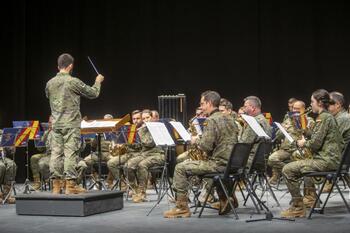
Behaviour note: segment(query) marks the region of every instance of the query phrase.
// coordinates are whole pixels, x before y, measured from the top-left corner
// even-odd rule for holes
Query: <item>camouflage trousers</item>
[[[121,174],[120,173],[121,168],[126,164],[129,159],[135,157],[137,153],[125,153],[125,154],[113,157],[107,162],[107,166],[109,170],[112,174],[114,178],[120,178]]]
[[[142,153],[137,156],[128,160],[126,168],[127,168],[127,172],[129,181],[132,186],[136,188],[136,178],[135,173],[137,176],[137,180],[139,189],[144,190],[147,188],[148,170],[151,167],[156,166],[160,166],[164,165],[165,162],[164,153]]]
[[[185,161],[186,160],[190,159],[189,155],[189,151],[186,151],[177,156],[176,161],[177,164]]]
[[[17,169],[17,166],[14,161],[10,159],[5,157],[4,159],[0,158],[0,184],[9,184],[10,182],[15,180],[16,173]]]
[[[291,157],[292,153],[288,151],[281,149],[274,152],[269,156],[268,160],[268,164],[272,169],[277,171],[280,173],[285,165],[287,164]]]
[[[41,158],[38,163],[38,168],[39,172],[44,180],[48,179],[50,176],[50,156],[46,156],[46,157]],[[60,162],[63,164],[63,161]]]
[[[337,168],[336,164],[327,163],[326,161],[318,159],[307,159],[305,160],[301,160],[292,162],[284,166],[282,173],[285,179],[287,186],[292,198],[302,197],[300,191],[300,184],[304,175],[307,173],[333,170]],[[306,178],[305,176],[304,182],[305,187],[313,187],[314,185],[311,178]]]
[[[77,176],[76,166],[77,166],[79,150],[81,145],[81,141],[80,128],[67,128],[63,129],[52,129],[52,141],[51,150],[52,148],[50,163],[50,168],[51,178],[56,179],[54,178],[65,179],[76,179],[78,175]],[[63,164],[59,161],[64,158]]]
[[[42,154],[36,154],[32,156],[31,155],[30,161],[30,165],[33,177],[39,177],[40,175],[39,160],[40,162],[43,158],[48,157],[50,156],[45,153],[40,153]]]
[[[203,175],[209,173],[222,171],[222,166],[219,166],[216,162],[211,160],[203,161],[204,160],[192,161],[188,160],[183,162],[176,165],[173,180],[173,187],[175,191],[177,196],[182,195],[180,196],[187,195],[188,191],[191,187],[190,177],[199,175]]]

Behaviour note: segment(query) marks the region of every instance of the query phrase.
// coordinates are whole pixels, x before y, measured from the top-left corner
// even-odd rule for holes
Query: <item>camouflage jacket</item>
[[[248,124],[245,124],[244,128],[243,126],[243,131],[241,137],[240,142],[247,143],[256,143],[258,139],[258,136]],[[271,137],[272,131],[271,127],[266,119],[263,114],[258,114],[260,115],[255,116],[255,118],[262,128],[263,128],[267,135]]]
[[[344,142],[344,146],[348,144],[350,140],[350,115],[344,110],[339,112],[334,116],[338,125],[339,129],[340,132]]]
[[[248,124],[245,124],[243,128],[241,137],[239,142],[253,144],[253,146],[250,153],[250,156],[253,156],[255,153],[256,152],[259,140],[257,139],[259,139],[257,135],[253,130]],[[272,133],[272,131],[271,127],[266,119],[263,114],[258,114],[255,118],[262,128],[263,128],[267,135],[271,137]]]
[[[100,83],[96,83],[91,87],[85,84],[80,80],[71,76],[67,73],[59,73],[47,82],[45,92],[46,90],[46,95],[49,100],[53,119],[53,129],[74,128],[79,128],[81,123],[80,102],[80,96],[87,97],[85,98],[93,99],[98,97],[100,92]]]
[[[157,146],[156,145],[153,139],[151,134],[146,126],[140,127],[138,132],[141,142],[141,147],[142,145],[141,153],[146,156],[151,153],[162,153],[164,152],[161,147]]]
[[[288,117],[283,121],[282,125],[294,140],[302,139],[301,138],[304,132],[304,130],[300,129],[296,129],[298,128],[293,124],[292,118]],[[283,140],[281,144],[280,149],[282,149],[290,152],[294,152],[297,148],[296,149],[296,144],[292,144],[286,139],[285,138],[283,134],[279,129],[276,134],[276,140]],[[315,122],[313,118],[309,117],[307,117],[307,128],[305,131],[307,133],[311,132],[315,124]]]
[[[226,116],[217,110],[214,110],[206,120],[205,119],[203,133],[201,137],[197,139],[196,143],[201,150],[205,152],[208,156],[210,160],[214,160],[219,165],[226,165],[230,156],[232,149],[234,145],[238,140],[238,129],[236,125],[232,116]]]
[[[306,140],[305,147],[309,149],[312,153],[314,159],[320,159],[332,164],[334,166],[338,165],[340,159],[342,147],[342,139],[338,129],[336,121],[334,117],[327,111],[322,111],[319,115],[316,120],[310,139]]]

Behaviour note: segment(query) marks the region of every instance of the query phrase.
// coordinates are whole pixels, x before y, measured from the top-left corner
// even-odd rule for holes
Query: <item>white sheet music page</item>
[[[146,122],[146,125],[151,134],[154,141],[157,146],[168,145],[175,145],[175,143],[172,138],[167,129],[164,123],[158,122]]]
[[[270,138],[263,129],[260,125],[256,120],[254,117],[248,115],[242,114],[241,116],[259,137],[263,137]]]
[[[291,144],[292,142],[293,144],[294,140],[290,135],[284,128],[280,123],[276,122],[274,122],[284,135]]]
[[[168,122],[174,127],[184,141],[189,141],[191,140],[191,136],[190,135],[182,124],[181,122],[172,121]]]
[[[81,127],[82,129],[87,128],[98,128],[109,127],[113,127],[119,122],[117,121],[95,121],[97,120],[91,121],[87,121],[83,120],[81,123]]]

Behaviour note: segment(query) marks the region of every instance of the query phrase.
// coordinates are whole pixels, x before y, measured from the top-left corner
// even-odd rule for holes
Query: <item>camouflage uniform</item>
[[[34,180],[40,177],[40,173],[41,174],[43,175],[44,171],[40,169],[40,168],[39,164],[42,159],[43,161],[41,162],[49,162],[49,160],[51,152],[51,145],[52,135],[51,130],[46,130],[44,133],[42,140],[43,141],[45,142],[45,149],[44,153],[37,154],[33,155],[30,159],[30,164]],[[48,159],[43,159],[46,158]]]
[[[133,144],[126,144],[127,150],[125,154],[120,155],[112,157],[107,163],[108,168],[109,170],[112,174],[114,178],[120,178],[120,166],[122,166],[131,158],[136,157],[141,150],[141,144],[137,143]]]
[[[289,162],[291,159],[292,154],[297,150],[295,143],[291,144],[286,138],[285,140],[283,133],[279,130],[276,135],[276,140],[283,140],[279,149],[271,154],[268,159],[268,164],[274,171],[275,169],[277,173],[280,173],[287,162]],[[290,117],[286,117],[282,124],[286,130],[291,136],[294,140],[300,139],[303,133],[303,131],[299,129],[298,129],[293,125],[292,120]],[[311,117],[307,117],[308,126],[307,124],[307,126],[308,130],[312,130],[312,129],[314,125],[314,121]]]
[[[52,151],[50,163],[50,167],[51,177],[61,179],[65,176],[65,179],[76,179],[77,177],[76,167],[81,140],[80,133],[81,116],[80,109],[80,96],[81,96],[91,99],[97,98],[100,92],[101,85],[97,82],[91,87],[85,84],[80,80],[71,76],[67,73],[63,73],[59,72],[55,77],[48,81],[46,88],[46,95],[49,99],[53,119],[52,124]],[[64,171],[62,174],[62,164],[59,163],[60,157],[64,157]]]
[[[305,173],[319,171],[326,171],[336,169],[339,164],[342,149],[341,144],[342,140],[334,117],[326,111],[322,111],[319,115],[316,120],[314,128],[313,128],[310,140],[307,140],[304,147],[312,151],[313,159],[308,159],[292,162],[284,166],[282,173],[285,179],[289,191],[293,199],[301,198],[300,189],[300,185],[301,179]],[[309,182],[305,182],[305,186],[307,187]]]
[[[165,160],[164,155],[164,151],[160,147],[156,146],[150,133],[146,126],[140,128],[138,132],[141,142],[142,147],[141,151],[135,156],[127,161],[128,178],[132,186],[136,187],[135,183],[136,179],[135,174],[135,170],[137,171],[137,175],[138,187],[140,192],[145,192],[147,185],[148,169],[153,166],[160,166],[164,164]]]
[[[339,130],[344,142],[344,147],[349,143],[350,139],[350,116],[345,110],[341,110],[343,111],[338,112],[335,116],[336,121],[339,128]]]
[[[205,122],[204,125],[203,135],[196,142],[200,149],[207,153],[209,159],[206,161],[202,160],[198,161],[185,161],[176,165],[174,175],[174,181],[173,185],[177,198],[182,197],[187,195],[190,185],[188,178],[188,172],[192,175],[200,175],[212,172],[222,171],[225,167],[227,163],[233,147],[235,143],[237,143],[238,128],[233,119],[224,115],[217,110],[212,112]]]
[[[7,185],[11,183],[11,181],[14,181],[15,179],[17,168],[17,166],[15,162],[11,159],[5,156],[6,157],[2,158],[0,156],[0,184],[4,184]]]
[[[252,163],[253,158],[257,149],[258,143],[259,143],[259,139],[257,135],[253,130],[248,124],[245,124],[243,128],[243,131],[239,142],[253,144],[252,150],[251,150],[247,165],[247,167],[250,167]],[[260,113],[256,116],[255,117],[255,118],[262,128],[263,128],[267,135],[269,135],[271,137],[272,130],[268,122],[264,116],[264,115]]]

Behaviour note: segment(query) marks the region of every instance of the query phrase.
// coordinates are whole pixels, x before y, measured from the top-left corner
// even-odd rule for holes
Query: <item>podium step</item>
[[[40,192],[28,194],[20,194],[16,195],[16,213],[19,215],[31,215],[54,216],[86,216],[111,211],[123,209],[123,191],[90,191],[86,193],[69,195],[61,194],[54,194],[46,192]]]

